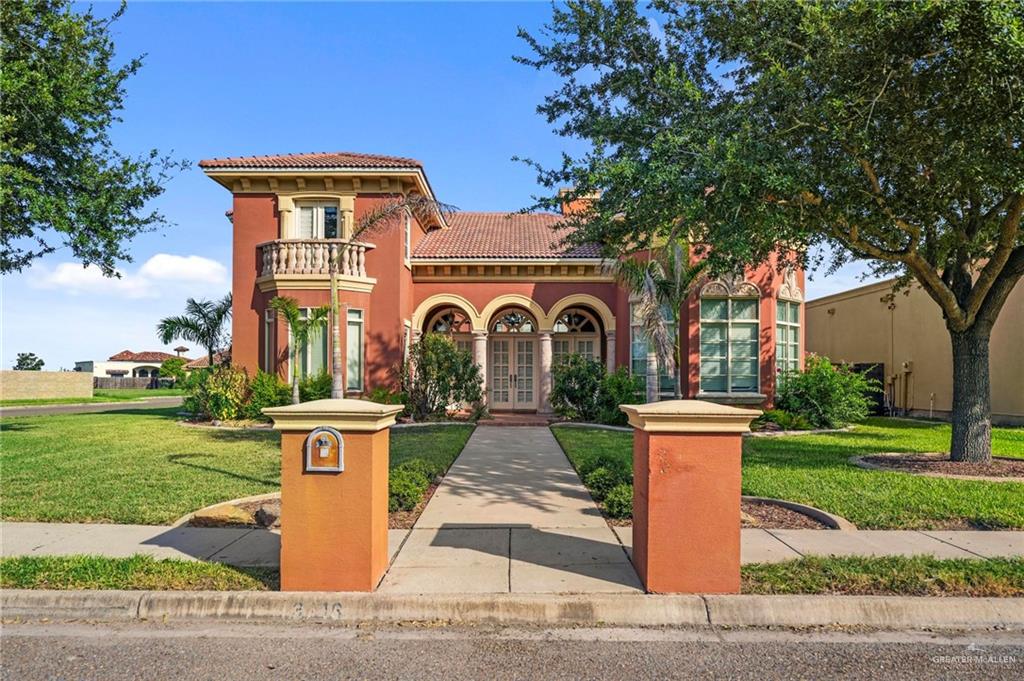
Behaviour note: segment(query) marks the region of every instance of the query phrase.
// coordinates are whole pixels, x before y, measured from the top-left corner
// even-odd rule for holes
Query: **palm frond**
[[[425,222],[436,216],[446,221],[458,209],[454,206],[417,194],[412,194],[405,196],[385,201],[362,216],[358,223],[354,227],[352,235],[354,239],[371,233],[381,231],[397,223],[400,218],[407,212],[411,213],[421,223]]]

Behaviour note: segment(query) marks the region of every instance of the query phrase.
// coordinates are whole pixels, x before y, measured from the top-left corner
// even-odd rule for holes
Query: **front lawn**
[[[807,504],[840,515],[863,529],[1024,528],[1024,483],[1002,483],[922,477],[893,472],[864,470],[847,463],[850,456],[886,452],[936,452],[948,447],[950,428],[948,424],[897,419],[874,418],[848,432],[784,437],[744,438],[743,475],[743,494],[784,499]],[[596,429],[555,427],[553,432],[569,458],[578,467],[582,459],[604,455],[632,462],[632,433]],[[997,428],[993,430],[993,449],[996,455],[1024,457],[1024,429]]]
[[[121,411],[91,414],[55,415],[3,419],[0,429],[3,444],[0,459],[3,476],[3,496],[0,517],[8,521],[95,522],[165,524],[201,507],[235,498],[277,491],[280,486],[279,432],[266,430],[234,430],[188,427],[176,422],[177,408],[134,410],[128,407]],[[473,427],[468,425],[400,429],[392,432],[392,466],[415,456],[445,462],[445,469],[462,449]]]
[[[94,389],[92,397],[80,397],[58,398],[28,399],[0,400],[0,406],[39,406],[69,404],[83,404],[141,400],[159,397],[180,396],[185,395],[184,390],[172,388],[156,388],[152,389]]]

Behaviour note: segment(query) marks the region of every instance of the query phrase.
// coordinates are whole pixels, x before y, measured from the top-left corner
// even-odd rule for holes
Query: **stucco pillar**
[[[541,413],[551,413],[552,411],[550,400],[552,385],[552,334],[549,332],[540,332],[539,337],[540,361],[539,394],[539,406],[538,411]]]
[[[389,429],[402,405],[384,405],[355,399],[326,399],[263,410],[274,422],[274,428],[281,431],[281,548],[280,553],[281,587],[282,591],[374,591],[389,564],[388,542]]]
[[[483,392],[484,402],[487,402],[488,387],[487,378],[487,331],[473,331],[473,354],[474,360],[479,368],[483,385]]]
[[[654,402],[658,401],[660,391],[658,369],[658,358],[656,353],[648,351],[646,365],[647,365],[646,374],[646,398],[648,402]]]
[[[606,333],[606,364],[607,370],[610,374],[616,370],[616,331],[610,331]]]
[[[738,593],[740,588],[740,525],[742,433],[749,430],[749,423],[762,412],[696,400],[673,400],[641,405],[621,405],[634,429],[633,465],[634,475],[632,562],[646,590],[651,593]]]

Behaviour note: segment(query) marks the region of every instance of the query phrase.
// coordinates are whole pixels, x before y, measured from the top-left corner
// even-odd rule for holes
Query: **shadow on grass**
[[[186,461],[186,459],[203,458],[213,458],[210,454],[195,453],[193,454],[168,454],[166,458],[170,463],[217,474],[239,480],[261,484],[274,487],[280,486],[280,480],[270,480],[254,477],[233,471],[192,462]]]

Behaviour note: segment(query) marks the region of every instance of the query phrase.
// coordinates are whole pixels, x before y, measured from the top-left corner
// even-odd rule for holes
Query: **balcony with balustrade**
[[[262,292],[278,289],[329,289],[331,274],[337,274],[339,287],[343,290],[370,292],[377,280],[367,276],[365,262],[367,252],[376,247],[372,244],[340,239],[281,239],[257,244],[259,273],[256,282]]]

